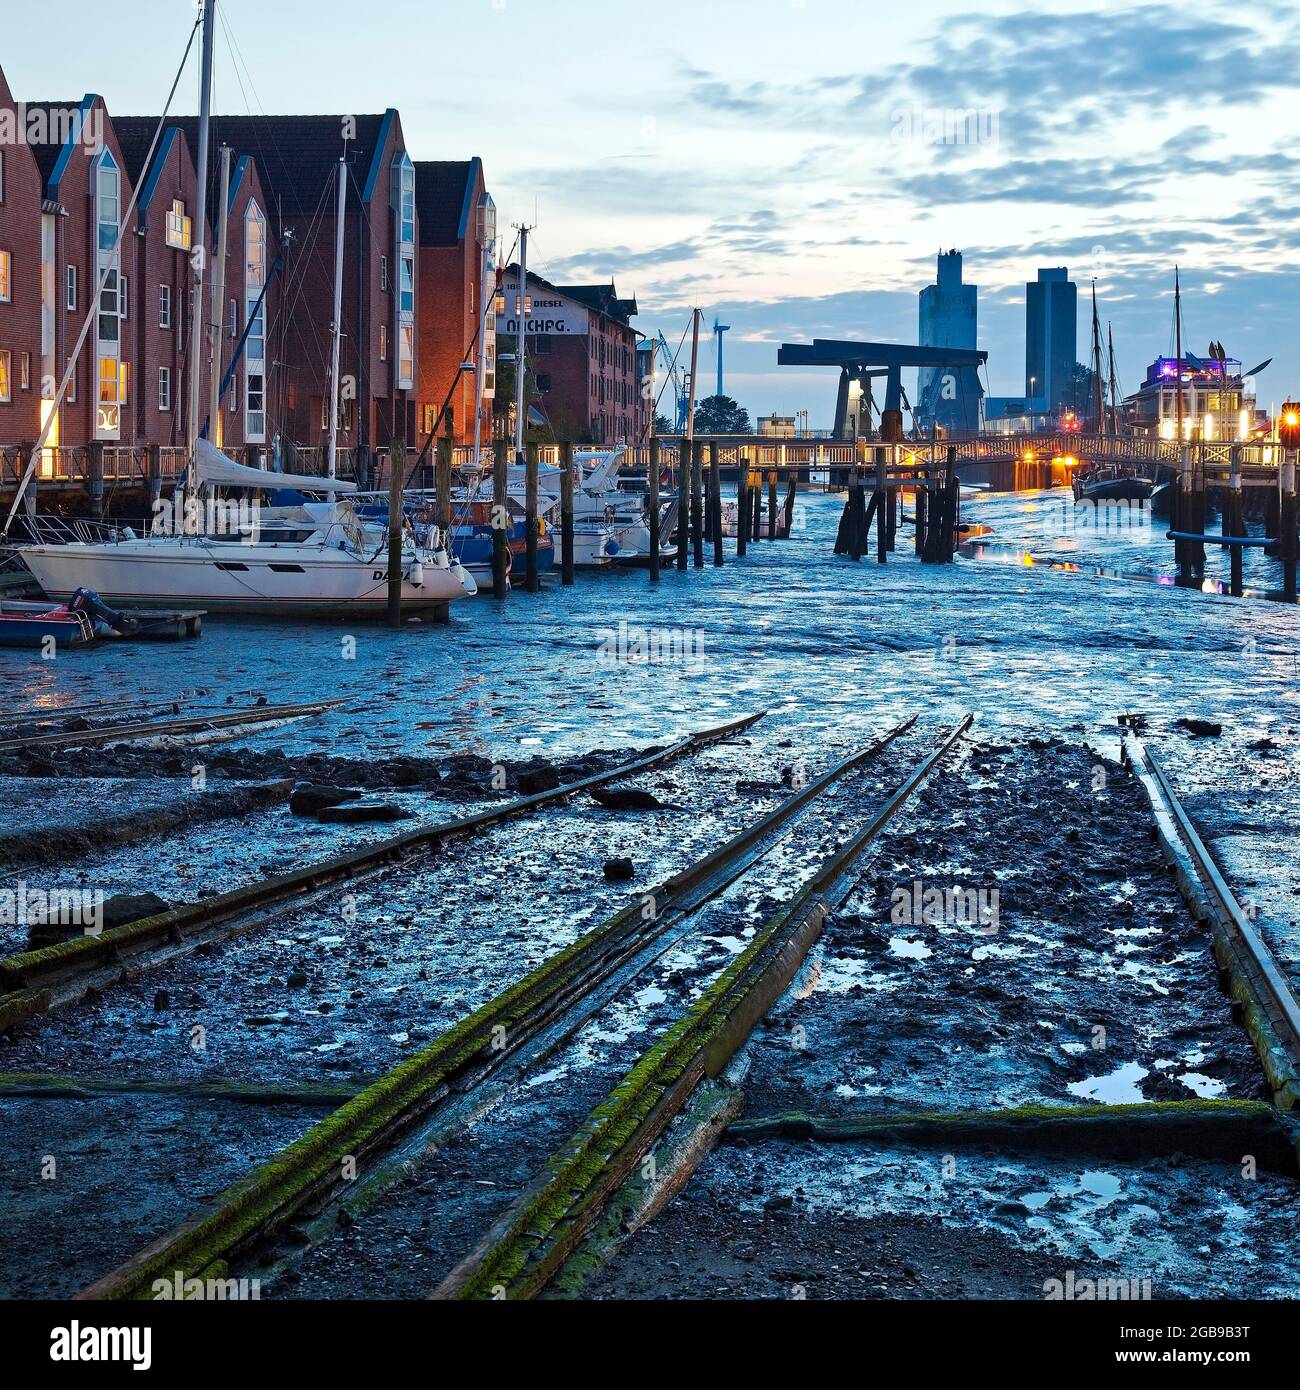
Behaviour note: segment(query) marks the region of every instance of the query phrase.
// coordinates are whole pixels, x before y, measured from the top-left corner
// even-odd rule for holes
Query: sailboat
[[[356,485],[336,476],[345,166],[340,159],[335,267],[331,406],[326,477],[271,472],[235,462],[198,433],[199,372],[193,374],[190,401],[190,462],[172,497],[156,516],[153,533],[141,536],[129,527],[31,516],[25,520],[31,542],[13,546],[48,597],[65,600],[85,588],[109,603],[153,607],[195,606],[236,613],[336,616],[385,613],[388,601],[388,528],[362,518],[348,497]],[[438,611],[477,590],[471,575],[448,555],[444,536],[427,531],[418,543],[413,531],[403,525],[401,553],[401,607],[408,612]],[[199,226],[204,226],[215,0],[207,0],[203,18],[202,73],[198,148]],[[45,440],[44,432],[5,525],[6,535]],[[194,313],[193,361],[202,361],[203,314]],[[195,304],[202,304],[202,263],[195,265]],[[223,500],[228,489],[252,498],[239,505]],[[56,415],[69,379],[65,377],[50,415]],[[266,492],[282,504],[263,507],[258,499]],[[212,377],[220,371],[219,354],[214,354]]]
[[[1151,480],[1138,474],[1136,470],[1116,464],[1098,464],[1076,473],[1071,481],[1075,503],[1090,501],[1095,504],[1114,501],[1132,501],[1145,502],[1151,497],[1154,485]],[[1094,415],[1096,432],[1103,435],[1106,430],[1106,413],[1102,372],[1102,353],[1095,281],[1092,288],[1092,315]],[[1116,391],[1112,342],[1111,346],[1110,383],[1112,398],[1110,422],[1112,435],[1117,432],[1114,395]]]

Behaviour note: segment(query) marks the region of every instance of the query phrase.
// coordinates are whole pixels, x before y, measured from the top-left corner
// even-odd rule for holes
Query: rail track
[[[1213,948],[1223,984],[1238,1004],[1279,1110],[1292,1110],[1300,1100],[1300,1000],[1268,945],[1239,902],[1173,789],[1171,782],[1141,738],[1134,720],[1123,721],[1122,753],[1125,764],[1135,773],[1152,807],[1153,828],[1190,909],[1213,933]]]
[[[221,1195],[213,1209],[173,1230],[85,1291],[86,1298],[143,1296],[155,1280],[180,1270],[201,1278],[263,1249],[290,1224],[309,1233],[331,1229],[322,1214],[345,1192],[348,1210],[358,1209],[396,1180],[406,1157],[454,1135],[520,1077],[557,1049],[684,936],[701,910],[780,844],[816,798],[879,754],[916,723],[912,716],[828,770],[717,849],[636,899],[468,1016]],[[858,851],[896,811],[965,727],[955,730],[873,819],[869,834],[853,839]],[[363,1172],[361,1179],[343,1177],[348,1158]],[[857,856],[844,853],[841,871],[849,875]]]
[[[496,824],[549,807],[582,792],[649,770],[747,730],[765,716],[760,712],[691,734],[668,746],[598,773],[479,812],[389,837],[368,846],[209,898],[94,934],[0,959],[0,1032],[36,1015],[81,999],[90,989],[101,990],[192,950],[261,927],[290,906],[302,907],[343,884],[359,883],[416,854],[435,852],[441,845]]]

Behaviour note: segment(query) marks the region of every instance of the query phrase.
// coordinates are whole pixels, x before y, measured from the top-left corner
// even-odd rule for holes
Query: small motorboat
[[[51,640],[59,647],[81,646],[105,639],[149,639],[180,640],[197,637],[202,633],[202,610],[127,612],[111,609],[95,592],[82,588],[65,604],[51,606],[48,601],[0,600],[0,647],[38,649]]]
[[[1155,486],[1150,479],[1111,466],[1076,474],[1072,480],[1072,486],[1075,502],[1133,501],[1148,502]]]
[[[95,640],[94,628],[90,620],[84,613],[72,610],[66,605],[44,607],[44,611],[12,611],[14,605],[0,605],[0,647],[38,649],[53,643],[56,649],[89,644]]]

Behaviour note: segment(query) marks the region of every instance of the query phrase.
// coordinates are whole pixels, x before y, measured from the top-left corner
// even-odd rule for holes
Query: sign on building
[[[589,332],[589,313],[584,307],[550,291],[533,291],[525,326],[525,335],[587,336]],[[496,332],[513,339],[518,333],[518,276],[508,276],[504,282],[505,313],[497,315]]]

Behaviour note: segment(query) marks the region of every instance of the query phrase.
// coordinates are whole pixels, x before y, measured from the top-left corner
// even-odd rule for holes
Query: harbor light
[[[1289,402],[1283,404],[1279,420],[1278,431],[1279,441],[1284,449],[1293,450],[1300,448],[1300,404]]]

